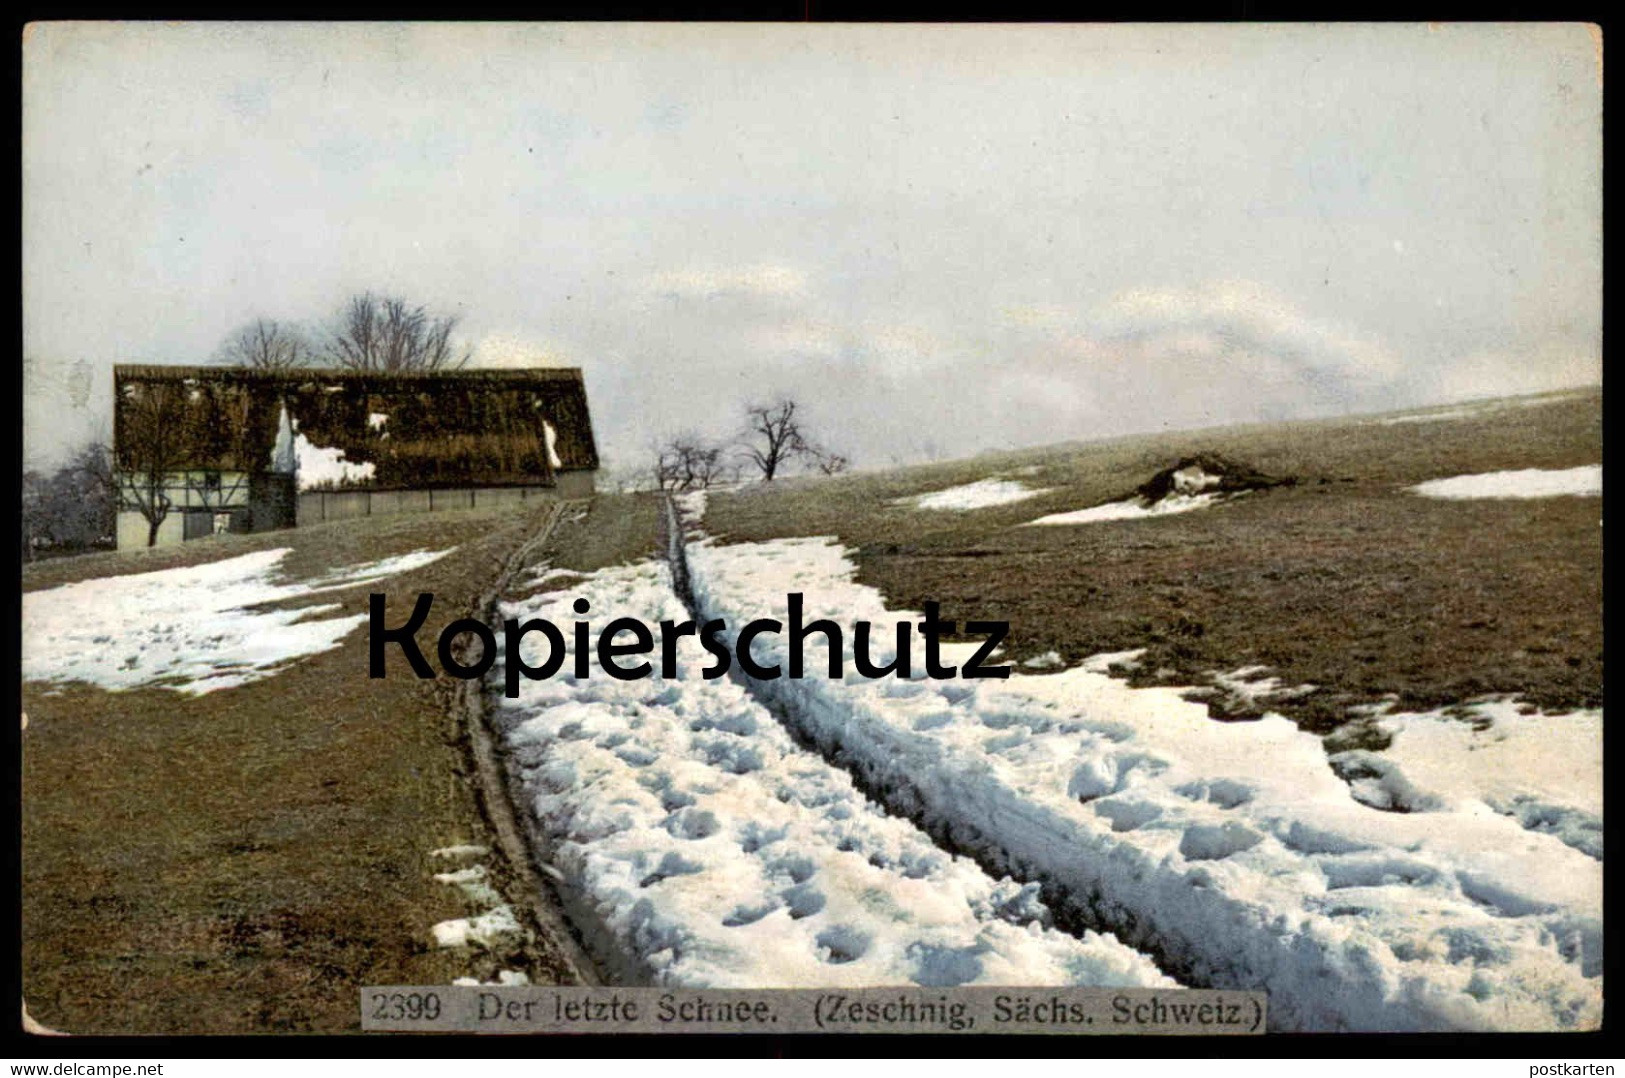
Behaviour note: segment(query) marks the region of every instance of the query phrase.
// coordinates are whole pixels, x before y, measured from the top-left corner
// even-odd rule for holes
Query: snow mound
[[[891,504],[911,506],[919,509],[960,511],[977,509],[1012,503],[1048,493],[1048,489],[1031,489],[1019,481],[992,478],[897,500]]]
[[[451,551],[423,551],[346,567],[306,582],[279,582],[274,579],[289,548],[279,548],[192,566],[98,578],[23,595],[23,676],[25,680],[90,683],[113,691],[157,684],[195,695],[264,679],[300,657],[331,649],[365,620],[365,615],[330,618],[317,617],[339,608],[335,603],[272,611],[256,607],[357,586],[429,564]]]
[[[1179,459],[1175,464],[1159,471],[1127,497],[1104,504],[1069,512],[1053,514],[1030,521],[1027,525],[1067,525],[1151,518],[1201,509],[1250,491],[1295,484],[1296,479],[1269,476],[1246,464],[1213,453],[1201,453]]]
[[[1276,714],[1245,724],[1215,723],[1177,687],[1133,688],[1086,663],[1058,674],[983,682],[864,680],[848,663],[846,679],[762,680],[750,686],[827,757],[844,760],[897,811],[1062,896],[1074,912],[1153,952],[1188,984],[1269,989],[1273,1028],[1311,1030],[1555,1030],[1596,1028],[1601,1016],[1601,863],[1549,832],[1504,813],[1477,809],[1415,764],[1446,749],[1361,760],[1390,804],[1366,804],[1330,766],[1321,741]],[[847,549],[825,538],[721,546],[707,539],[687,547],[689,573],[700,613],[738,626],[756,617],[784,617],[787,591],[805,593],[805,617],[888,624],[917,615],[887,609],[877,590],[856,584]],[[754,643],[759,663],[784,662],[784,638],[761,634]],[[1544,781],[1522,789],[1533,798],[1553,792]]]
[[[1528,469],[1466,475],[1427,481],[1408,488],[1411,492],[1429,497],[1448,499],[1525,499],[1561,496],[1600,496],[1602,492],[1602,468],[1600,464],[1560,470]]]
[[[1176,987],[1147,958],[1109,937],[1068,935],[1052,928],[1037,885],[992,879],[971,861],[947,854],[911,824],[883,812],[856,790],[845,772],[797,746],[775,718],[732,679],[703,680],[709,655],[692,636],[677,641],[675,677],[663,678],[658,651],[651,677],[621,682],[600,673],[576,680],[570,658],[552,679],[523,682],[518,699],[504,700],[495,715],[547,861],[563,873],[560,888],[573,919],[613,974],[638,982],[701,987],[746,987],[915,984],[1119,985]],[[599,570],[567,593],[547,593],[503,606],[503,616],[571,622],[573,598],[652,624],[689,619],[663,562]],[[534,636],[524,639],[524,659],[539,666],[549,645]]]

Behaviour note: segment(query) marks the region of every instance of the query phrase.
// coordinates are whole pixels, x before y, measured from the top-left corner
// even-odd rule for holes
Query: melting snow
[[[485,907],[494,907],[501,904],[501,896],[488,882],[486,868],[482,865],[474,865],[460,870],[435,874],[434,879],[438,882],[457,887],[469,901]]]
[[[1526,828],[1551,834],[1571,846],[1601,860],[1603,795],[1602,711],[1583,710],[1564,715],[1522,714],[1511,700],[1473,705],[1471,719],[1450,717],[1438,712],[1383,715],[1376,723],[1394,737],[1391,746],[1380,754],[1392,762],[1414,790],[1425,798],[1452,811],[1482,814],[1487,810],[1517,819]]]
[[[286,475],[293,474],[297,469],[298,463],[294,439],[294,425],[284,404],[279,411],[278,430],[271,457],[271,471]]]
[[[703,489],[678,494],[673,496],[673,501],[685,518],[698,519],[703,517],[707,507],[709,490]]]
[[[322,487],[338,487],[372,478],[376,470],[374,462],[351,463],[344,460],[345,453],[343,449],[314,446],[303,433],[297,433],[294,440],[294,453],[297,459],[299,490],[306,490]]]
[[[442,921],[431,928],[437,946],[442,948],[465,947],[476,947],[491,949],[521,936],[523,931],[510,906],[503,905],[474,917]]]
[[[1140,498],[1105,504],[1079,510],[1049,515],[1027,522],[1025,526],[1038,525],[1065,525],[1150,518],[1191,511],[1212,505],[1219,499],[1219,495],[1211,493],[1177,494],[1168,496],[1148,505]]]
[[[911,505],[916,508],[931,510],[971,510],[1016,502],[1047,493],[1048,489],[1033,489],[1015,481],[992,478],[894,501],[894,505]]]
[[[1379,419],[1372,421],[1379,425],[1394,425],[1431,422],[1470,417],[1482,414],[1487,414],[1496,409],[1476,408],[1455,408],[1441,411],[1416,414],[1409,414]]]
[[[23,594],[23,674],[24,680],[88,682],[114,691],[159,683],[194,695],[266,678],[297,658],[331,649],[364,620],[366,615],[318,618],[339,608],[335,603],[269,611],[250,608],[356,586],[425,565],[451,552],[422,551],[340,569],[306,582],[275,582],[286,547],[191,566],[99,578]]]
[[[699,674],[711,659],[692,636],[678,641],[676,678],[654,676],[633,681],[571,677],[571,658],[552,679],[522,682],[520,698],[505,703],[495,716],[522,777],[526,799],[577,923],[620,975],[661,984],[724,987],[919,984],[1085,984],[1174,986],[1148,959],[1111,938],[1087,933],[1082,939],[1050,929],[1037,885],[992,879],[972,862],[944,853],[913,825],[882,812],[853,787],[847,773],[798,747],[774,717],[730,678],[706,681]],[[504,616],[570,622],[573,597],[648,623],[688,620],[663,562],[599,570],[568,593],[547,593],[503,608]],[[524,659],[537,666],[546,658],[547,643],[533,634],[524,641]]]
[[[1431,422],[1493,415],[1500,412],[1545,405],[1582,396],[1586,391],[1566,391],[1553,394],[1545,394],[1519,400],[1491,401],[1445,408],[1431,411],[1418,411],[1374,419],[1369,422],[1379,425],[1393,425]]]
[[[1430,497],[1449,499],[1524,499],[1571,495],[1576,496],[1600,496],[1602,492],[1602,465],[1590,465],[1562,470],[1529,469],[1467,475],[1427,481],[1410,488],[1412,492]]]
[[[530,978],[524,973],[519,971],[499,970],[495,981],[482,981],[474,977],[461,977],[453,979],[452,984],[458,986],[523,986],[531,984]]]
[[[543,420],[546,449],[551,467],[555,469],[562,467],[562,461],[556,450],[557,431],[550,422]]]
[[[1564,837],[1561,822],[1546,828],[1472,803],[1479,797],[1533,807],[1568,788],[1560,768],[1525,784],[1502,781],[1520,745],[1476,749],[1401,718],[1396,752],[1346,764],[1374,765],[1371,781],[1410,789],[1423,811],[1380,811],[1356,797],[1359,767],[1334,773],[1320,740],[1275,714],[1241,725],[1214,722],[1178,688],[1133,688],[1098,671],[1117,654],[1051,676],[980,682],[811,678],[754,682],[825,754],[838,753],[917,822],[943,828],[1047,881],[1131,942],[1151,944],[1195,984],[1268,988],[1276,1028],[1381,1030],[1596,1028],[1601,1016],[1602,865]],[[702,617],[726,617],[730,626],[783,612],[787,591],[806,593],[806,617],[889,624],[909,614],[887,610],[877,590],[856,584],[846,549],[824,538],[718,546],[708,540],[688,547],[690,573]],[[784,661],[782,637],[756,637],[758,662]],[[1589,743],[1590,729],[1582,718],[1564,743]],[[1544,727],[1532,719],[1508,739],[1536,738]],[[1476,770],[1473,755],[1502,753]],[[1575,767],[1590,769],[1594,746]]]

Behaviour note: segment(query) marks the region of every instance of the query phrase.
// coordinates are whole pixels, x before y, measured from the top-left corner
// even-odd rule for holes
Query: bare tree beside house
[[[399,297],[380,297],[367,293],[352,297],[339,317],[326,350],[326,358],[333,366],[352,370],[393,372],[451,370],[464,367],[472,355],[469,350],[458,351],[451,343],[451,334],[459,319],[455,316],[431,318],[423,306],[414,306]]]
[[[312,357],[312,351],[305,337],[294,326],[261,317],[242,327],[227,338],[220,350],[219,357],[225,364],[262,370],[283,371],[307,365]]]
[[[183,386],[175,383],[158,383],[139,386],[125,386],[125,392],[131,395],[125,407],[118,411],[119,429],[115,435],[121,458],[120,498],[126,505],[137,510],[148,523],[148,547],[156,545],[159,528],[173,507],[168,492],[171,476],[183,463],[180,421],[185,405]]]

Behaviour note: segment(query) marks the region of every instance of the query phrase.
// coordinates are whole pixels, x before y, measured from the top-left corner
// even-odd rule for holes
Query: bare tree
[[[850,466],[850,461],[846,456],[829,450],[813,450],[814,463],[820,473],[827,476],[836,475],[846,472]]]
[[[178,383],[164,381],[124,386],[125,399],[117,410],[118,431],[115,438],[122,451],[124,470],[119,483],[121,501],[134,506],[149,524],[148,546],[154,546],[160,526],[172,508],[168,490],[170,476],[180,462],[181,448],[179,422],[185,407],[184,388]]]
[[[747,457],[760,471],[764,481],[772,481],[789,461],[810,451],[810,445],[804,437],[796,417],[798,403],[788,398],[782,398],[770,404],[752,404],[747,407],[747,441],[743,448]]]
[[[746,431],[743,448],[745,455],[761,474],[763,481],[772,481],[796,460],[806,461],[821,474],[834,475],[846,471],[850,465],[849,459],[841,454],[822,447],[803,428],[799,402],[786,397],[769,404],[752,404],[746,408]]]
[[[48,543],[49,516],[47,506],[47,479],[35,470],[25,470],[22,475],[20,516],[23,557],[29,561],[34,560],[37,550]]]
[[[730,474],[725,461],[725,450],[723,446],[706,443],[695,434],[686,433],[673,438],[659,449],[655,469],[655,477],[660,489],[673,492],[682,492],[707,489],[715,483],[722,481]]]
[[[273,371],[283,371],[306,365],[311,357],[311,350],[303,335],[294,327],[267,318],[258,318],[231,334],[220,348],[220,359],[231,365]]]
[[[83,445],[64,466],[48,476],[33,470],[23,472],[22,516],[24,555],[31,560],[39,552],[81,552],[110,544],[116,524],[117,488],[108,445],[94,440]]]
[[[327,347],[326,358],[336,366],[354,370],[373,371],[426,371],[462,368],[472,355],[468,349],[458,353],[451,344],[450,336],[458,321],[456,316],[431,318],[423,306],[413,306],[398,297],[376,297],[371,292],[352,297],[340,316]]]

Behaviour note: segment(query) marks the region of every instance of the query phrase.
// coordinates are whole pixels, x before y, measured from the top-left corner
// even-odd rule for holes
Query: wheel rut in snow
[[[846,773],[860,792],[890,815],[905,820],[945,853],[970,859],[993,877],[1009,876],[1021,883],[1037,882],[1057,928],[1079,938],[1087,931],[1113,936],[1149,957],[1161,971],[1187,985],[1202,987],[1179,963],[1172,962],[1140,933],[1123,931],[1122,922],[1100,917],[1093,910],[1094,897],[1056,886],[1054,881],[1015,862],[1001,851],[999,846],[970,825],[926,814],[916,790],[895,770],[882,771],[867,760],[843,750],[841,746],[812,735],[811,725],[800,720],[794,705],[739,671],[737,665],[731,667],[728,675],[768,712],[800,747]],[[661,517],[661,544],[670,568],[673,589],[696,623],[705,619],[694,594],[687,558],[684,525],[672,499],[667,495]]]

